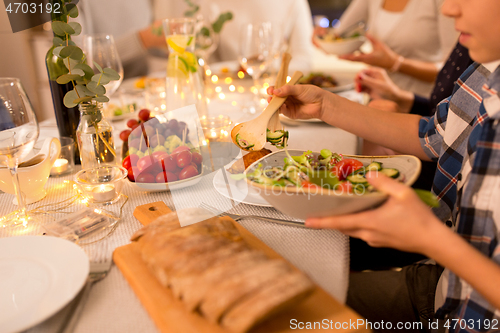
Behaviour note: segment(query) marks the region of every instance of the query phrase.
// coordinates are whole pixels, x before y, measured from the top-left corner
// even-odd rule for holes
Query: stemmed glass
[[[0,78],[0,166],[6,166],[10,171],[17,198],[19,209],[0,220],[0,226],[14,225],[21,224],[26,225],[29,218],[26,213],[26,207],[24,198],[19,185],[19,180],[17,171],[20,161],[28,155],[32,149],[39,135],[39,127],[33,109],[25,91],[19,79],[15,78]]]
[[[251,23],[243,26],[240,33],[239,50],[239,54],[238,59],[240,64],[252,78],[254,82],[254,86],[258,86],[258,80],[260,77],[266,70],[272,60],[272,55],[273,37],[271,29],[271,23],[267,22],[261,23]],[[258,90],[254,97],[254,102],[257,104],[250,108],[250,113],[255,113],[258,104]]]
[[[99,73],[94,63],[95,62],[102,68],[110,68],[116,71],[120,76],[120,80],[112,81],[105,85],[106,90],[106,94],[109,98],[118,89],[123,79],[123,75],[124,73],[122,63],[118,54],[114,39],[112,35],[102,34],[97,34],[93,35],[85,35],[83,39],[83,50],[87,58],[87,64],[92,67],[95,73]]]

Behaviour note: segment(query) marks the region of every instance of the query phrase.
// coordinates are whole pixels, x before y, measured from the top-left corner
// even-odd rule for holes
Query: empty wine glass
[[[95,73],[100,73],[94,63],[95,62],[102,68],[110,68],[116,71],[120,76],[120,80],[112,81],[105,85],[107,97],[111,97],[118,88],[123,80],[123,75],[124,73],[122,64],[112,35],[102,34],[96,34],[94,35],[85,35],[83,39],[83,50],[87,58],[87,64],[92,67]]]
[[[0,78],[0,166],[6,167],[10,170],[19,208],[18,210],[0,219],[0,226],[4,226],[22,224],[26,226],[29,218],[26,213],[26,207],[24,198],[19,185],[19,180],[17,171],[20,161],[28,155],[32,149],[39,135],[39,127],[33,109],[24,89],[21,84],[20,80],[16,78]]]
[[[261,23],[251,23],[243,26],[241,30],[239,44],[239,54],[238,58],[240,64],[252,78],[254,82],[254,86],[258,86],[258,80],[265,71],[272,60],[272,55],[273,37],[271,29],[271,23],[267,22]],[[254,90],[255,93],[254,100],[255,105],[249,108],[250,113],[255,113],[259,103],[258,92]]]

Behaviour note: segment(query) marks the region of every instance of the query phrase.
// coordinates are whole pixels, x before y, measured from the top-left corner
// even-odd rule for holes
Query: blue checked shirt
[[[500,122],[500,67],[492,74],[483,66],[475,63],[466,70],[457,82],[452,95],[439,104],[435,115],[430,118],[423,118],[420,122],[419,135],[423,148],[428,156],[438,163],[432,191],[440,198],[441,207],[435,210],[435,214],[444,221],[473,246],[500,265],[499,229],[500,225]],[[448,280],[447,296],[444,304],[437,312],[437,316],[452,319],[465,319],[464,324],[450,327],[451,332],[483,332],[500,330],[500,311],[491,305],[469,285],[451,272],[445,269]]]

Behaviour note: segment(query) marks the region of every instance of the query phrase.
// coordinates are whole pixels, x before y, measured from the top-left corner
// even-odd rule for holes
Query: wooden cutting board
[[[115,263],[119,268],[144,306],[159,329],[163,333],[231,333],[219,326],[211,323],[198,314],[186,310],[181,301],[175,298],[169,289],[162,286],[151,273],[141,258],[137,244],[133,243],[117,248],[114,252],[113,258]],[[296,323],[316,322],[316,330],[308,330],[308,332],[324,332],[326,328],[320,329],[319,324],[336,326],[344,324],[344,331],[353,332],[368,331],[361,326],[357,331],[349,324],[362,318],[351,309],[343,305],[329,295],[318,286],[311,295],[295,307],[267,321],[251,330],[252,333],[266,333],[293,332],[298,331],[291,328],[291,320],[296,319]],[[172,211],[162,202],[156,202],[150,204],[139,206],[134,210],[134,215],[142,224],[147,225],[158,217]],[[243,238],[250,246],[263,251],[271,258],[283,258],[231,218],[223,217],[233,222]]]

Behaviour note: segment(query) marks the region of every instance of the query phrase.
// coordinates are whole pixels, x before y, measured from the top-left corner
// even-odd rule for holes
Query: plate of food
[[[287,150],[275,152],[260,159],[247,168],[245,172],[247,184],[258,191],[272,206],[289,216],[300,219],[348,214],[364,210],[380,204],[387,199],[387,195],[376,191],[368,182],[364,176],[367,171],[376,171],[398,180],[410,187],[417,178],[421,169],[421,162],[417,157],[406,155],[382,156],[350,156],[337,154],[325,149],[320,152],[297,150]]]
[[[88,276],[89,270],[89,259],[83,250],[75,244],[69,241],[54,237],[46,236],[20,236],[0,238],[0,310],[0,331],[6,333],[23,331],[47,319],[61,309],[75,297],[83,286]]]
[[[179,121],[174,118],[152,117],[148,109],[142,109],[138,115],[139,119],[131,119],[126,123],[129,128],[120,132],[120,138],[123,142],[122,149],[122,165],[127,171],[127,179],[134,189],[151,192],[158,192],[182,188],[194,185],[200,181],[203,173],[203,159],[200,148],[189,140],[190,135],[189,126],[186,121]],[[197,133],[193,129],[194,135],[197,139]],[[192,142],[198,142],[195,138]]]
[[[217,192],[225,197],[241,203],[258,206],[267,207],[273,207],[255,190],[248,186],[244,178],[244,170],[255,161],[271,153],[271,151],[267,149],[261,149],[263,150],[248,153],[218,171],[213,178],[213,184]]]
[[[346,91],[354,89],[354,73],[340,73],[316,72],[312,72],[302,78],[299,82],[301,84],[311,84],[332,92],[337,93]]]

